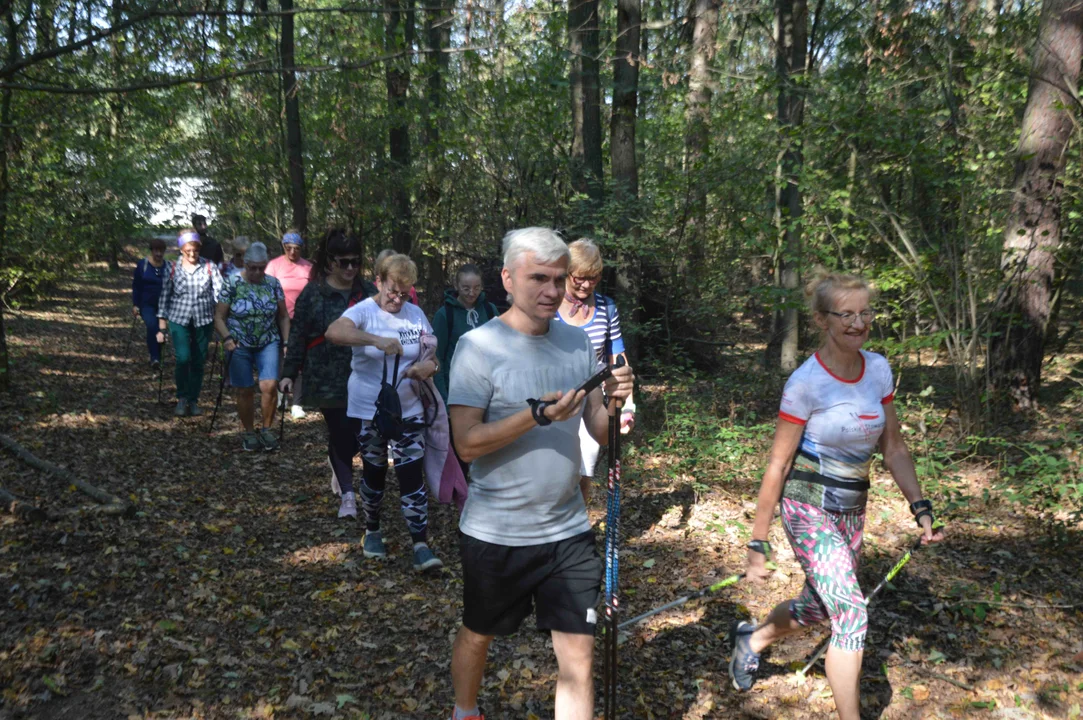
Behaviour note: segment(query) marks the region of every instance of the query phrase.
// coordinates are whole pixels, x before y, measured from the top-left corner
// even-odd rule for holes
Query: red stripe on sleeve
[[[784,412],[780,411],[779,416],[782,420],[799,425],[805,425],[807,421],[794,416]]]
[[[894,398],[894,394],[893,392],[881,400],[881,404],[888,404],[893,402]]]

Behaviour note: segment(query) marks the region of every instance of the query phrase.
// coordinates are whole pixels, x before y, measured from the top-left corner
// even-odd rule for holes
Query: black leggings
[[[359,450],[357,437],[360,431],[361,419],[347,417],[347,408],[319,408],[327,426],[328,436],[328,459],[334,474],[338,481],[342,493],[355,492],[352,480],[353,460]]]

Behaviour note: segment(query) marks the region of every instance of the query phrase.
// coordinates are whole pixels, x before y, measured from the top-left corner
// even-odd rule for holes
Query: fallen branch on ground
[[[99,514],[133,516],[135,511],[134,506],[127,502],[80,479],[67,470],[53,463],[39,458],[13,439],[0,432],[0,443],[23,462],[64,482],[74,486],[79,490],[101,504],[100,507],[92,507],[82,509]]]
[[[10,513],[22,519],[37,522],[45,520],[47,516],[45,512],[39,508],[30,504],[0,487],[0,500],[3,504],[3,509]]]

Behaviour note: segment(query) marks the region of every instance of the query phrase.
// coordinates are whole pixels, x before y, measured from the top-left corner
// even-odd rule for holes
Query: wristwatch
[[[553,421],[544,414],[544,409],[553,404],[553,401],[544,401],[531,398],[526,401],[530,406],[533,418],[538,425],[543,427],[551,424]]]
[[[747,544],[747,548],[752,551],[764,555],[766,559],[771,560],[771,546],[769,541],[763,540],[752,540]]]

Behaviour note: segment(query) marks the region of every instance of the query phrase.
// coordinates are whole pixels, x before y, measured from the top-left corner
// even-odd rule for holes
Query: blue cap
[[[300,246],[304,246],[304,242],[299,233],[291,232],[283,235],[282,240],[282,244],[292,244]]]
[[[201,239],[198,233],[193,231],[187,231],[180,234],[177,239],[177,244],[178,248],[182,248],[185,245],[192,242],[201,244]]]

